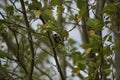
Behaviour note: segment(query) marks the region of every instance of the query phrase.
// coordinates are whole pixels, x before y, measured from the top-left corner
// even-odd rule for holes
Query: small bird
[[[53,34],[53,38],[56,44],[60,44],[64,45],[62,40],[58,34]]]

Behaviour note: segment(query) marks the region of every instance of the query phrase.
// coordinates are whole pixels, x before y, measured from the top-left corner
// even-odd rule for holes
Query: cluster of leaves
[[[31,44],[33,45],[34,51],[34,56],[35,56],[33,65],[37,71],[34,71],[32,77],[37,80],[38,76],[41,80],[41,74],[43,75],[47,75],[44,77],[46,80],[46,76],[51,79],[48,74],[52,75],[50,76],[56,76],[55,70],[53,71],[48,67],[50,66],[43,65],[46,63],[54,68],[54,65],[49,61],[51,61],[51,57],[54,58],[53,55],[51,48],[55,46],[50,46],[50,42],[49,41],[47,32],[51,33],[50,34],[50,38],[52,38],[53,31],[59,34],[62,39],[67,39],[69,35],[68,34],[67,30],[64,29],[64,26],[61,32],[58,26],[59,26],[60,22],[58,18],[56,19],[54,18],[61,15],[58,13],[62,13],[64,11],[64,7],[60,6],[62,3],[62,1],[60,0],[52,0],[49,2],[48,3],[49,0],[43,1],[41,2],[37,0],[26,1],[24,2],[25,6],[26,13],[24,13],[23,9],[21,8],[23,7],[19,1],[15,0],[14,1],[10,0],[10,1],[5,0],[0,2],[5,4],[0,6],[1,9],[3,9],[3,11],[1,10],[0,14],[2,18],[0,20],[0,25],[1,23],[0,30],[1,30],[0,35],[2,35],[0,38],[0,43],[2,44],[0,50],[0,58],[1,60],[0,65],[0,69],[3,70],[2,68],[3,68],[7,69],[3,72],[10,73],[10,77],[12,74],[14,78],[23,79],[27,79],[28,77],[26,78],[27,73],[30,73],[31,67],[31,49],[29,41],[30,37],[29,33],[30,34],[32,35],[33,40]],[[25,23],[23,15],[24,14],[27,14],[28,23]],[[56,8],[57,9],[55,13],[53,13],[54,8]],[[31,27],[26,26],[26,24],[29,24],[30,26]],[[33,27],[32,25],[36,22],[37,22]],[[2,78],[0,76],[0,79],[5,79],[4,77]],[[57,15],[55,16],[52,14],[54,14],[57,13]],[[52,71],[53,73],[54,74],[49,74],[52,73],[49,71]],[[15,80],[11,78],[10,80]],[[1,71],[0,74],[3,74]],[[25,64],[25,68],[23,67]],[[62,50],[65,51],[65,49]],[[40,65],[39,66],[39,67],[36,66]],[[46,72],[43,71],[45,70]],[[4,13],[5,11],[5,15]],[[21,54],[21,58],[20,56]]]
[[[84,79],[87,80],[95,80],[101,78],[99,79],[107,80],[111,79],[107,77],[111,74],[112,74],[112,78],[114,78],[114,72],[113,67],[114,69],[114,65],[113,58],[114,60],[114,55],[113,53],[115,48],[113,40],[113,36],[110,34],[112,33],[111,26],[108,27],[108,26],[111,22],[110,23],[110,18],[105,19],[105,21],[104,21],[95,16],[95,18],[88,18],[87,20],[87,24],[90,28],[89,32],[88,30],[89,36],[89,43],[87,43],[80,46],[85,50],[84,53],[74,51],[70,56],[73,60],[73,64],[76,66],[73,69],[73,73],[81,74],[80,73],[81,70],[82,72],[83,70],[84,74],[89,75]],[[102,9],[101,14],[105,14],[106,16],[110,16],[116,13],[116,10],[118,6],[119,2],[117,3],[112,3],[108,4]],[[77,6],[80,10],[78,17],[79,16],[80,16],[79,19],[82,20],[82,16],[83,18],[85,14],[86,15],[87,10],[85,9],[86,7],[86,1],[84,0],[77,0]],[[108,28],[110,32],[103,36],[96,33],[99,31],[104,31],[104,27],[105,29]],[[105,34],[104,32],[103,34]],[[85,6],[82,6],[83,5]],[[96,78],[97,77],[99,78]]]
[[[89,12],[91,10],[94,12],[96,5],[88,5],[88,1],[90,0],[80,0],[74,1],[64,0],[45,0],[41,1],[35,0],[27,0],[24,2],[26,11],[27,17],[30,27],[27,27],[26,23],[23,16],[24,12],[21,5],[17,6],[20,2],[17,0],[11,1],[3,0],[5,1],[0,1],[5,4],[7,5],[1,5],[0,8],[2,12],[0,12],[1,17],[0,22],[0,36],[1,34],[0,40],[0,44],[4,44],[0,46],[0,75],[2,75],[6,77],[3,72],[9,73],[7,75],[11,80],[15,80],[11,78],[13,78],[20,79],[26,79],[27,71],[30,72],[31,68],[31,52],[32,54],[31,47],[29,41],[33,42],[34,54],[35,58],[34,59],[34,65],[35,69],[33,73],[32,77],[37,80],[39,76],[40,80],[41,78],[40,74],[41,75],[45,75],[50,79],[52,80],[50,76],[54,77],[56,75],[55,71],[52,71],[50,65],[53,69],[54,67],[53,61],[52,63],[50,59],[54,58],[53,53],[54,51],[51,49],[59,50],[56,52],[60,53],[64,53],[66,54],[56,54],[59,58],[60,62],[62,62],[62,60],[66,60],[66,64],[67,63],[71,62],[65,57],[67,56],[73,63],[70,65],[64,66],[65,68],[68,67],[66,66],[71,67],[73,75],[74,74],[80,74],[79,77],[84,79],[85,80],[97,80],[97,77],[102,80],[107,80],[109,75],[112,74],[114,78],[114,71],[113,73],[114,64],[113,60],[114,56],[113,52],[116,47],[114,46],[113,41],[113,36],[111,35],[113,27],[109,26],[112,22],[110,16],[115,14],[120,3],[119,2],[115,3],[106,4],[106,5],[102,10],[100,15],[104,14],[107,18],[103,20],[97,17],[96,17],[95,13],[93,13],[95,17],[94,18],[90,18],[86,15],[90,15]],[[78,49],[74,46],[78,43],[72,39],[69,39],[66,47],[58,44],[54,46],[51,46],[50,43],[52,43],[50,40],[54,41],[52,36],[54,32],[58,34],[62,40],[67,40],[69,36],[69,34],[67,30],[62,26],[68,26],[70,22],[74,27],[69,32],[73,30],[76,26],[82,25],[86,25],[86,31],[88,35],[89,42],[81,45]],[[97,34],[99,30],[100,32],[104,31],[104,28],[108,28],[110,32],[110,33],[106,34],[105,36]],[[77,7],[75,15],[74,13],[73,13],[75,9],[71,7],[73,1],[77,3],[73,6]],[[82,47],[84,50],[84,52],[77,51]],[[82,75],[80,71],[84,72],[87,76]],[[87,19],[85,23],[83,23],[83,19]],[[33,35],[31,40],[29,34]],[[93,7],[89,10],[88,10],[90,6],[91,7]],[[12,74],[14,77],[10,78]],[[65,10],[69,12],[65,13]],[[0,79],[2,79],[1,76]],[[69,23],[66,22],[68,21]],[[74,23],[71,22],[76,22]],[[25,69],[24,67],[25,64]]]

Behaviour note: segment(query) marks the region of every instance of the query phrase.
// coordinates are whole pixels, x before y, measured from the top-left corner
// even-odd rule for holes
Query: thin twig
[[[75,29],[79,22],[76,22],[72,29],[68,30],[68,32],[73,31],[71,30]]]
[[[21,66],[23,66],[22,61],[25,61],[24,60],[24,59],[23,56],[20,55],[19,44],[17,37],[16,32],[10,28],[9,28],[13,33],[14,34],[17,46],[17,50],[16,57]],[[28,72],[25,66],[24,70],[27,76]],[[23,60],[21,61],[22,58]]]
[[[2,13],[1,11],[0,14],[5,20],[5,17]]]
[[[22,60],[19,59],[16,55],[18,52],[15,44],[9,39],[7,34],[5,33],[1,33],[2,37],[4,38],[7,45],[17,58],[18,60],[18,62],[24,70],[27,75],[27,70],[24,64],[23,62],[22,64]],[[4,19],[3,22],[5,20],[5,16],[0,12],[0,14],[3,18]],[[6,57],[9,59],[12,59],[8,57]],[[9,27],[9,29],[10,29],[10,28]]]
[[[51,80],[53,80],[47,73],[42,70],[36,65],[35,64],[35,68],[39,70],[39,71],[45,75]]]
[[[11,0],[10,1],[13,5],[16,10],[22,13],[22,11],[16,7],[15,2],[14,2]]]

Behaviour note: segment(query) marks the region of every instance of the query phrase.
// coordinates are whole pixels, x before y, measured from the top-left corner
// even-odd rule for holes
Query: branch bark
[[[25,10],[24,0],[20,0],[21,5],[22,9],[23,17],[26,25],[26,29],[28,33],[28,39],[31,51],[32,54],[30,55],[32,56],[31,59],[31,66],[29,75],[28,80],[33,80],[32,77],[32,76],[34,69],[34,56],[35,56],[33,44],[32,36],[30,31],[30,27],[27,17],[26,8]]]
[[[48,74],[41,69],[36,65],[35,64],[35,68],[39,70],[42,74],[46,75],[50,80],[53,80]]]
[[[63,22],[64,22],[63,15],[63,9],[62,11],[64,0],[61,0],[60,3],[60,4],[57,9],[58,10],[57,13],[57,27],[58,29],[57,31],[61,37],[62,36],[65,34],[62,34],[62,33],[64,29]],[[57,47],[56,52],[60,55],[56,55],[61,59],[59,59],[61,67],[62,73],[63,73],[63,77],[66,78],[66,59],[65,61],[66,56],[65,55],[64,56],[65,52],[63,54],[63,51],[58,48]]]
[[[113,29],[115,40],[116,49],[115,50],[115,63],[116,75],[115,73],[116,80],[120,80],[120,32],[119,34],[120,30],[120,20],[119,22],[120,18],[120,8],[118,7],[117,6],[117,10],[115,15],[112,15],[112,25],[114,26]],[[112,0],[115,2],[120,2],[120,0]]]
[[[58,69],[58,73],[59,72],[62,79],[63,80],[65,80],[63,73],[58,60],[57,57],[57,53],[53,43],[51,37],[50,38],[50,34],[51,33],[47,32],[48,38],[52,48],[53,54],[54,52],[54,58]]]

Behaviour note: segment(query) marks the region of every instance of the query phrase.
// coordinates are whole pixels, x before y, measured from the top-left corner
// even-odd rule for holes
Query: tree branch
[[[14,2],[11,0],[10,1],[13,5],[16,10],[22,13],[22,11],[17,8],[15,4],[15,0]]]
[[[27,75],[27,70],[25,66],[23,61],[23,57],[22,54],[20,54],[18,59],[17,55],[17,51],[18,53],[16,45],[14,44],[8,36],[8,35],[4,33],[0,33],[5,41],[5,43],[6,43],[8,47],[17,59],[19,64],[21,65]]]
[[[30,26],[28,21],[25,7],[24,2],[24,0],[20,0],[21,5],[24,19],[26,26],[26,27],[28,34],[28,39],[31,51],[32,55],[32,57],[30,58],[32,58],[31,62],[31,66],[28,80],[33,80],[32,77],[32,76],[34,69],[34,56],[35,56],[33,44],[32,36],[30,30]]]
[[[51,38],[50,35],[49,31],[47,31],[47,36],[51,45],[54,56],[55,61],[59,72],[62,79],[63,80],[65,80],[65,77],[64,76],[61,68],[59,62],[57,58],[57,53],[54,46]],[[39,17],[43,23],[44,24],[47,22],[41,17],[43,16],[39,16]]]
[[[18,56],[17,56],[19,51],[18,51],[16,47],[17,47],[13,42],[8,36],[5,32],[2,32],[0,33],[3,38],[4,39],[6,44],[7,44],[8,47],[17,59],[18,61],[18,65],[19,63],[24,70],[27,76],[27,72],[28,73],[24,63],[23,61],[24,59],[22,54],[21,54]],[[5,19],[4,15],[0,12],[0,14],[3,18],[4,20],[2,21],[5,21]]]
[[[59,72],[62,79],[63,80],[65,80],[64,76],[61,69],[59,62],[57,58],[57,53],[55,49],[56,48],[52,46],[54,46],[52,40],[50,36],[50,34],[51,33],[47,32],[48,38],[52,48],[52,50],[54,54],[54,58],[58,69],[58,73]]]
[[[53,80],[48,74],[39,68],[38,69],[37,65],[35,65],[35,68],[39,70],[39,71],[45,75],[51,80]]]

